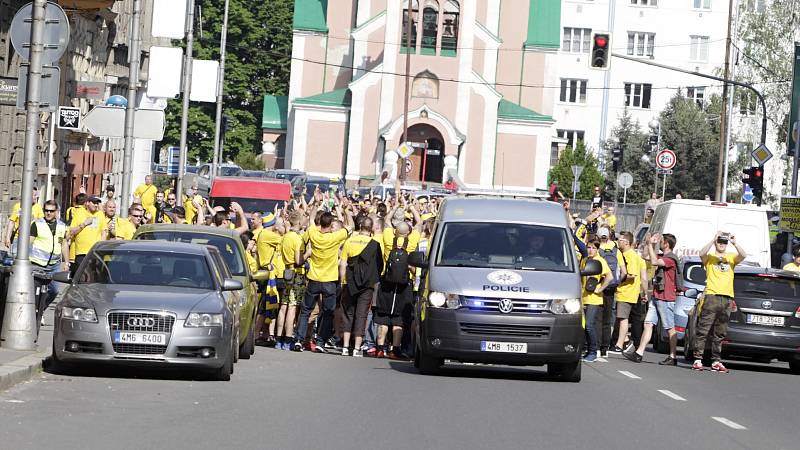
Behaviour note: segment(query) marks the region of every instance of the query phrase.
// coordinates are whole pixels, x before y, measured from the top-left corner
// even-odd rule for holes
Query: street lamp
[[[651,151],[654,159],[661,146],[661,130],[660,121],[657,117],[653,117],[648,124],[651,130],[656,135],[651,135],[649,140],[651,147]],[[654,163],[654,192],[658,193],[658,172],[657,167]]]

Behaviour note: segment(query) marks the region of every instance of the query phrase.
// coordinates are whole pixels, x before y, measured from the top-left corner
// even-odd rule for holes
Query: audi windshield
[[[573,271],[573,250],[571,242],[564,229],[536,225],[507,223],[488,223],[452,222],[445,225],[442,234],[436,265],[448,267],[465,267],[566,272]]]
[[[122,284],[135,285],[166,286],[212,290],[213,286],[211,274],[206,259],[202,255],[168,252],[117,250],[102,250],[92,252],[87,257],[87,263],[83,270],[78,277],[77,284]]]

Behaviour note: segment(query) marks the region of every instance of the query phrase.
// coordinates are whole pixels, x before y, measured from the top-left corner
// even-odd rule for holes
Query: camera
[[[730,239],[730,233],[721,233],[716,242],[720,244],[728,244]]]

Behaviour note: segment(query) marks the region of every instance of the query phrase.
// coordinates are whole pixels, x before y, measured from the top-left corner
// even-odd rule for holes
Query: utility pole
[[[406,40],[405,82],[404,101],[403,132],[402,143],[408,142],[408,120],[409,102],[410,80],[411,46],[411,40],[412,20],[415,20],[412,14],[412,0],[408,0],[407,7]],[[407,180],[406,165],[406,158],[399,158],[398,177],[401,182]]]
[[[212,166],[211,179],[213,180],[217,175],[218,169],[218,165],[221,160],[221,154],[224,150],[221,146],[221,128],[223,105],[223,98],[225,69],[226,47],[229,12],[229,0],[225,0],[224,7],[224,16],[220,42],[220,57],[218,73],[217,98],[216,109],[214,149],[212,159]]]
[[[193,39],[195,0],[188,0],[187,4],[186,37],[186,48],[184,60],[182,88],[182,112],[180,138],[179,161],[178,173],[176,187],[176,194],[178,199],[181,199],[184,191],[183,184],[187,159],[187,150],[188,114],[189,107],[190,87],[192,77],[193,49]]]
[[[132,169],[133,149],[135,140],[133,135],[140,67],[140,30],[141,0],[134,0],[132,7],[131,32],[129,50],[129,78],[128,95],[125,119],[122,182],[122,190],[118,212],[120,217],[127,217],[132,194]]]
[[[728,96],[730,95],[728,83],[723,84],[722,103],[722,112],[720,122],[720,146],[718,158],[717,178],[715,192],[715,199],[722,202],[723,196],[723,190],[725,190],[724,181],[724,171],[725,161],[728,149],[728,141],[726,132],[730,111],[728,107]],[[732,30],[734,7],[734,0],[729,0],[729,8],[724,69],[724,79],[730,79],[730,59],[732,39]]]
[[[37,158],[38,131],[41,125],[40,106],[40,89],[42,72],[44,45],[45,11],[46,0],[33,0],[30,46],[30,63],[27,84],[26,117],[22,186],[20,202],[19,228],[17,238],[17,251],[8,282],[7,293],[0,344],[4,348],[15,350],[36,350],[36,317],[32,268],[29,258],[30,248],[30,228],[32,212],[32,195]]]

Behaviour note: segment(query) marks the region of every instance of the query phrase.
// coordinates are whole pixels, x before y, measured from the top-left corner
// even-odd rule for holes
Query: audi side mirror
[[[585,267],[581,271],[581,276],[583,277],[599,275],[602,273],[602,266],[600,262],[593,259],[589,259],[586,263]]]
[[[242,283],[240,281],[232,279],[226,279],[223,281],[222,290],[225,291],[236,291],[241,290],[244,288]]]

